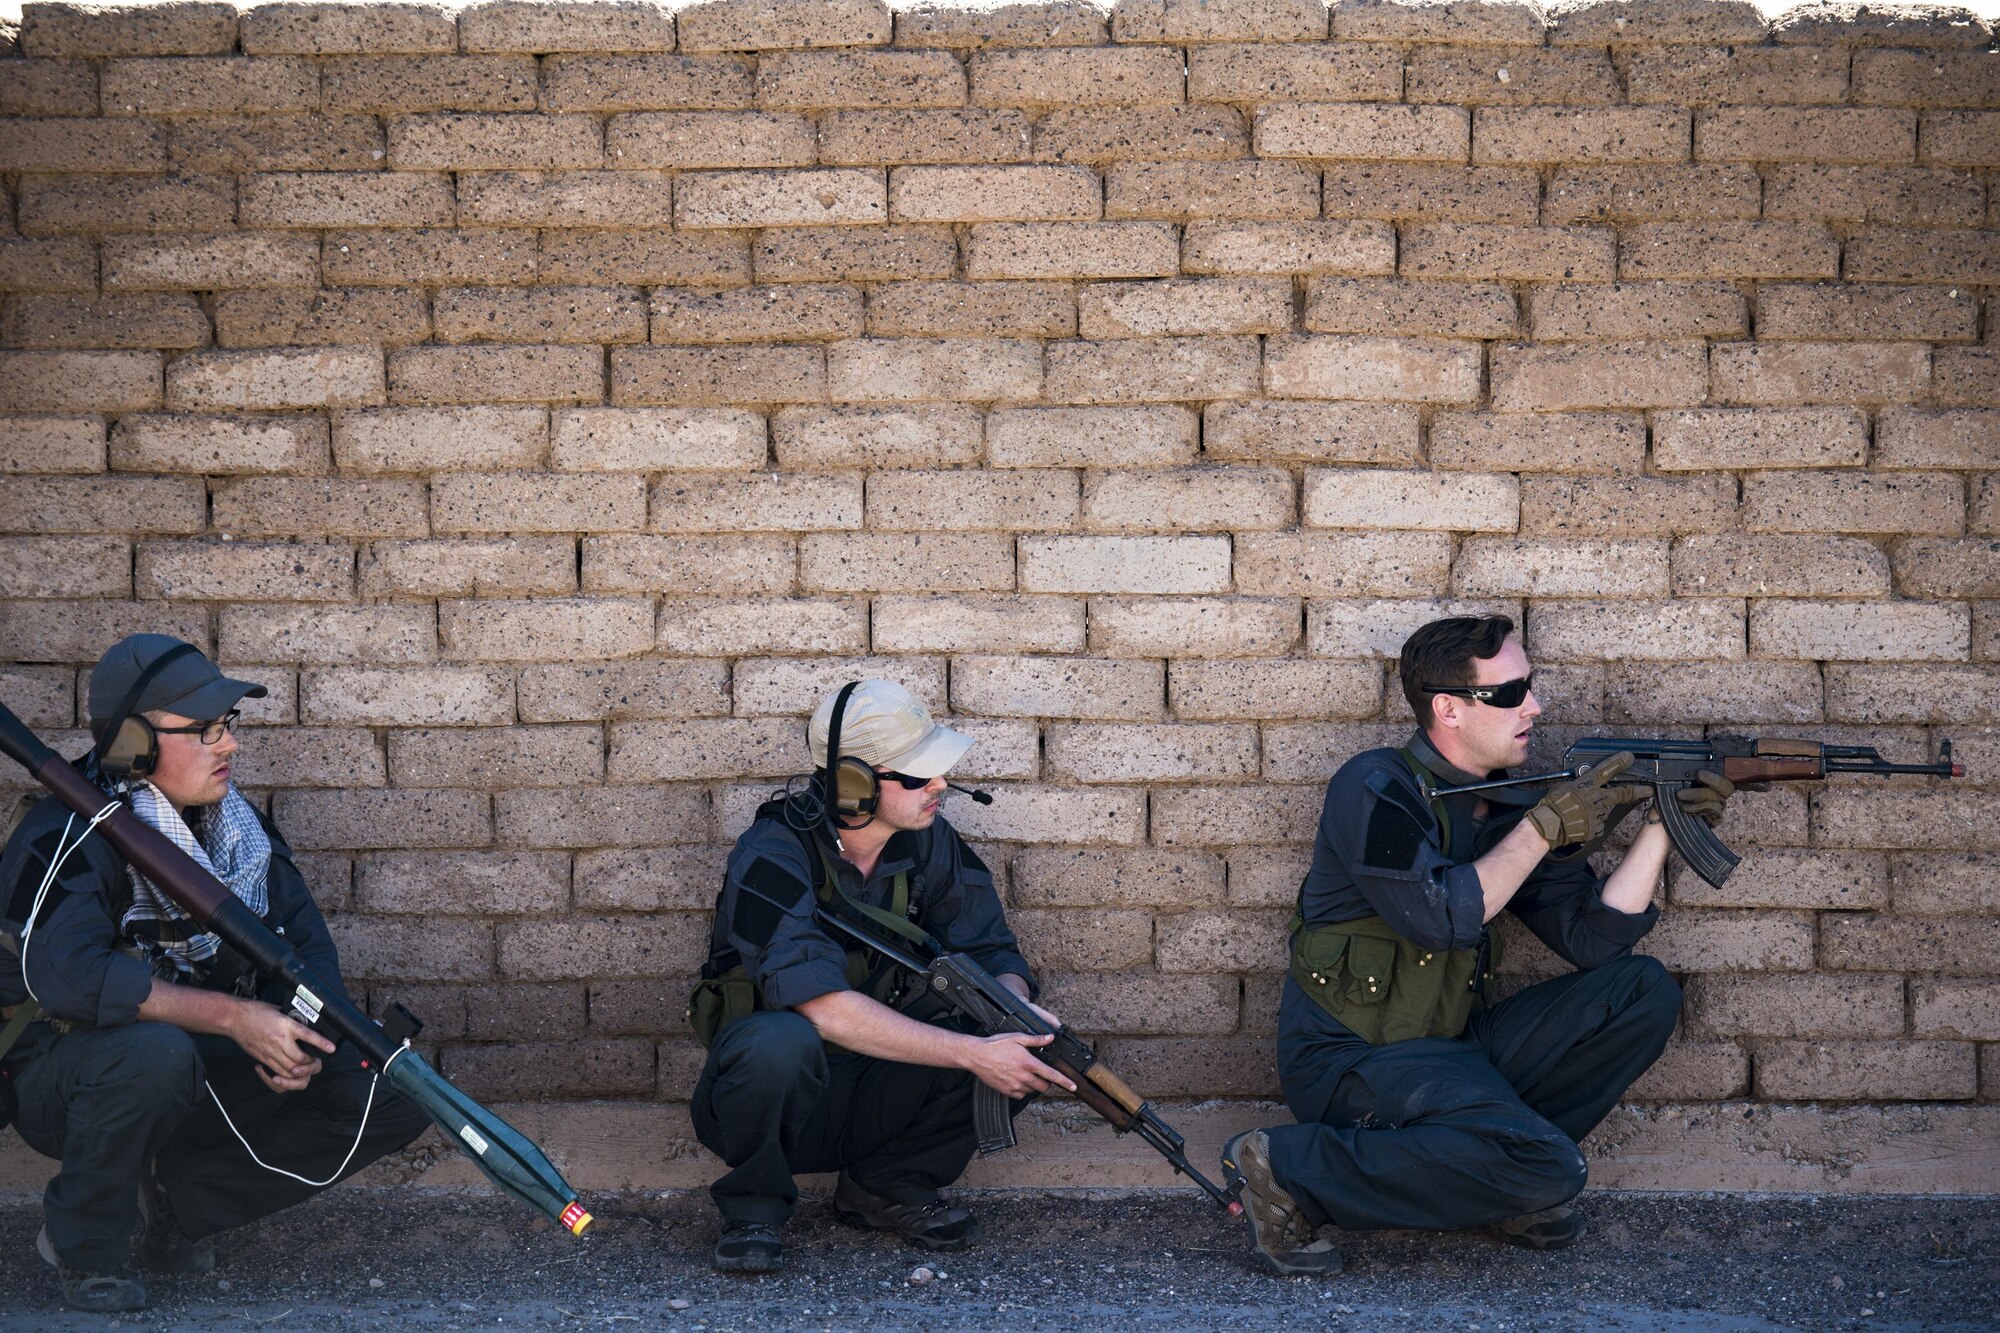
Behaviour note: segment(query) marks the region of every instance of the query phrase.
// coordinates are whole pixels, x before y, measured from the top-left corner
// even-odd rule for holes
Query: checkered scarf
[[[131,790],[132,811],[140,820],[163,835],[224,884],[261,919],[269,905],[267,878],[273,846],[254,811],[232,783],[220,803],[196,809],[192,827],[155,786],[142,782]],[[217,934],[199,931],[190,915],[134,867],[127,867],[134,897],[118,923],[122,935],[139,942],[156,961],[168,963],[180,974],[199,979],[221,943]]]

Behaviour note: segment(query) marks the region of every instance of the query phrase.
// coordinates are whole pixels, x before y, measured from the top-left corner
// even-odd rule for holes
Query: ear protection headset
[[[838,828],[860,828],[872,820],[879,805],[880,781],[872,766],[854,756],[840,757],[839,748],[844,711],[849,698],[862,682],[854,681],[843,686],[836,697],[830,714],[826,746],[826,762],[816,776],[822,794],[829,795],[828,818]],[[859,823],[845,822],[855,817]]]
[[[154,728],[147,719],[133,711],[147,686],[169,665],[183,656],[200,651],[194,645],[182,643],[162,654],[143,670],[109,717],[101,726],[90,760],[106,776],[122,781],[145,776],[153,771],[158,762],[158,741]]]

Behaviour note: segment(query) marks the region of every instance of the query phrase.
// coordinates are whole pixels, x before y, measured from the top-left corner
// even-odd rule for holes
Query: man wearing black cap
[[[1011,1034],[982,1038],[932,1022],[923,997],[903,994],[906,977],[865,952],[837,942],[819,912],[859,913],[872,928],[925,931],[951,951],[967,953],[1024,999],[1031,998],[1031,974],[1002,910],[990,871],[940,814],[948,772],[973,741],[935,722],[922,702],[895,683],[869,679],[845,687],[822,700],[807,729],[818,771],[806,796],[768,801],[734,847],[715,913],[710,959],[688,1014],[711,1051],[690,1103],[696,1137],[731,1168],[710,1189],[724,1222],[713,1260],[723,1272],[767,1272],[782,1266],[780,1228],[796,1207],[796,1172],[838,1171],[834,1212],[851,1225],[890,1232],[923,1249],[957,1251],[975,1242],[979,1228],[967,1210],[942,1202],[938,1190],[958,1178],[975,1152],[974,1095],[1019,1099],[1071,1083],[1031,1052],[1050,1038]]]
[[[97,1313],[143,1308],[145,1286],[131,1266],[180,1274],[206,1273],[215,1261],[206,1237],[286,1207],[415,1139],[429,1121],[411,1102],[375,1081],[351,1049],[343,1051],[259,997],[260,976],[56,802],[44,800],[28,813],[0,855],[0,914],[24,923],[19,977],[41,1014],[4,1058],[20,1103],[16,1127],[29,1145],[63,1164],[47,1188],[38,1253],[58,1269],[67,1303]],[[239,700],[265,696],[264,686],[225,677],[197,648],[164,635],[130,635],[103,655],[90,677],[89,710],[96,743],[88,764],[100,785],[211,871],[291,945],[322,980],[341,985],[335,946],[283,839],[231,782]]]

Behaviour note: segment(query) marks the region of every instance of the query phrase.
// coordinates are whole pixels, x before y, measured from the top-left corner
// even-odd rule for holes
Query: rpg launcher
[[[1120,1133],[1134,1132],[1181,1173],[1192,1180],[1232,1216],[1241,1216],[1242,1206],[1195,1168],[1186,1157],[1183,1137],[1157,1115],[1149,1104],[1099,1060],[1093,1048],[1066,1026],[1053,1026],[969,955],[936,951],[928,961],[822,907],[816,913],[823,922],[906,971],[924,991],[988,1036],[1011,1033],[1054,1037],[1048,1045],[1032,1049],[1037,1057],[1069,1078],[1076,1088],[1076,1096]],[[975,1127],[982,1155],[1013,1146],[1016,1141],[1005,1096],[975,1095]],[[976,1087],[979,1094],[992,1092],[983,1082]]]
[[[561,1175],[534,1144],[432,1069],[404,1038],[393,1037],[336,989],[317,979],[292,948],[266,926],[247,905],[173,843],[98,789],[0,704],[0,748],[77,815],[90,820],[110,810],[95,826],[112,846],[200,924],[249,960],[264,975],[291,992],[290,1011],[302,1021],[353,1043],[369,1067],[418,1104],[457,1147],[466,1152],[497,1187],[580,1236],[593,1220]]]
[[[1703,821],[1684,812],[1675,794],[1695,784],[1700,771],[1716,772],[1736,785],[1792,781],[1820,781],[1834,772],[1879,775],[1913,774],[1943,777],[1963,776],[1963,766],[1953,761],[1951,741],[1941,738],[1936,764],[1890,764],[1873,747],[1825,745],[1803,740],[1715,737],[1705,741],[1592,737],[1579,740],[1564,754],[1565,767],[1549,772],[1427,790],[1428,798],[1508,787],[1564,781],[1580,777],[1619,753],[1631,753],[1635,761],[1616,778],[1619,783],[1648,784],[1673,846],[1704,881],[1720,888],[1740,860]],[[1620,808],[1607,823],[1607,834],[1629,808]],[[1602,835],[1577,854],[1593,852],[1603,841]]]

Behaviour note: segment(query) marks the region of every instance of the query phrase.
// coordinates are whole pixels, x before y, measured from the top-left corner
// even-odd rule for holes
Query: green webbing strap
[[[14,1014],[4,1028],[0,1028],[0,1062],[4,1060],[30,1024],[40,1016],[42,1011],[37,1001],[31,998],[18,1005]]]
[[[1447,858],[1456,861],[1463,859],[1454,854],[1452,825],[1447,808],[1441,798],[1432,797],[1429,802],[1431,810],[1439,822],[1443,851]],[[1428,794],[1434,784],[1434,778],[1408,747],[1401,747],[1398,752],[1410,770],[1420,792]]]
[[[890,907],[887,911],[855,900],[841,888],[837,868],[823,845],[815,842],[824,873],[822,900],[830,904],[835,898],[866,919],[884,928],[933,955],[939,952],[939,945],[930,935],[908,919],[909,880],[907,871],[898,871],[893,880]]]

